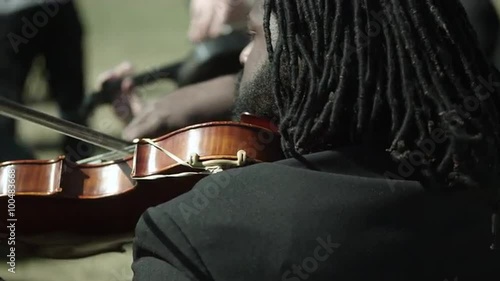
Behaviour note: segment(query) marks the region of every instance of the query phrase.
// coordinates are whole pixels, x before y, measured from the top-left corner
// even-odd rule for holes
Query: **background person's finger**
[[[97,89],[102,90],[102,86],[105,82],[109,80],[122,78],[126,76],[131,75],[133,72],[133,67],[131,63],[127,61],[121,63],[117,66],[110,70],[108,70],[98,75],[97,80]]]
[[[121,89],[122,93],[126,94],[130,94],[133,90],[134,86],[132,78],[128,77],[125,77],[122,82]]]
[[[229,8],[230,8],[226,3],[222,2],[219,1],[215,7],[214,8],[214,16],[212,21],[210,24],[209,29],[206,36],[210,38],[214,38],[219,36],[221,33],[224,26],[227,21],[229,14]]]
[[[215,10],[213,4],[212,5],[213,0],[194,0],[192,3],[192,8],[190,25],[188,33],[188,36],[191,42],[196,43],[203,41],[206,38],[210,28],[211,22],[213,21]]]
[[[132,75],[134,71],[133,66],[129,61],[125,61],[118,65],[115,69],[115,71],[118,75],[118,76],[122,77],[130,75]]]

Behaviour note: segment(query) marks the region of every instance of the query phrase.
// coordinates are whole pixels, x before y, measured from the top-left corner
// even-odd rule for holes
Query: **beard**
[[[232,117],[233,121],[240,121],[241,114],[247,112],[255,116],[266,119],[270,121],[278,122],[279,120],[278,109],[275,102],[273,90],[273,80],[272,69],[269,63],[265,63],[259,70],[251,81],[244,83],[240,83],[243,75],[243,70],[239,73],[236,86],[237,94]]]

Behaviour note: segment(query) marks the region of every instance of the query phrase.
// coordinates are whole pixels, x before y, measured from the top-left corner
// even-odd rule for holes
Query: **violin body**
[[[205,161],[228,160],[227,162],[238,160],[238,151],[245,151],[247,162],[254,163],[275,161],[282,158],[279,136],[274,132],[252,124],[231,122],[213,122],[191,126],[174,132],[163,137],[155,139],[154,143],[160,147],[169,151],[176,151],[175,155],[187,162],[194,160],[194,164]],[[198,170],[180,164],[159,149],[144,140],[139,140],[136,145],[132,175],[135,178],[145,178],[159,174],[172,175],[188,172],[194,172]]]
[[[129,176],[130,168],[132,161],[132,157],[117,161],[111,161],[107,163],[78,165],[68,161],[62,156],[54,160],[28,160],[8,162],[0,164],[0,178],[8,177],[11,173],[15,175],[13,186],[14,186],[16,196],[56,196],[66,198],[88,199],[105,197],[127,192],[133,189],[136,184]],[[7,185],[3,184],[0,187],[0,195],[5,195],[8,191]],[[110,189],[111,186],[119,187],[120,188]],[[72,188],[61,188],[67,186]]]
[[[8,162],[0,165],[0,178],[4,178],[14,175],[13,185],[15,192],[15,206],[16,234],[35,234],[51,232],[107,233],[128,231],[134,227],[131,220],[138,219],[140,214],[148,207],[179,195],[182,192],[171,192],[165,195],[165,189],[155,189],[153,194],[153,187],[161,185],[160,181],[147,183],[150,189],[139,189],[138,183],[130,177],[130,173],[132,165],[132,156],[121,160],[95,164],[78,165],[68,161],[63,156],[57,159],[48,161],[40,161],[36,160]],[[0,203],[6,210],[9,197],[8,185],[2,182],[0,190]],[[1,219],[3,224],[8,221],[7,212],[2,212]],[[173,181],[169,184],[176,184],[182,187],[190,183]]]
[[[207,175],[203,165],[234,163],[231,167],[278,160],[282,158],[279,136],[273,131],[267,128],[250,124],[233,122],[213,122],[191,126],[153,140],[137,140],[134,155],[115,161],[111,161],[95,164],[76,164],[68,161],[63,157],[48,161],[32,160],[0,163],[0,205],[4,209],[0,216],[0,233],[7,233],[8,215],[7,208],[9,197],[9,179],[14,187],[15,213],[17,235],[24,235],[54,232],[67,232],[97,234],[120,233],[133,230],[141,214],[148,208],[168,201],[190,190],[199,180]],[[170,158],[164,151],[171,152],[176,160]],[[244,161],[237,162],[243,151]]]

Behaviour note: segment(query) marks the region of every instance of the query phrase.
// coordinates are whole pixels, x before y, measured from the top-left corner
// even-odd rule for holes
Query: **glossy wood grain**
[[[128,232],[133,231],[138,220],[147,208],[166,202],[188,191],[203,176],[192,176],[181,178],[173,178],[166,180],[159,180],[148,182],[140,182],[131,191],[114,196],[86,199],[70,198],[58,196],[46,196],[42,197],[29,195],[15,196],[16,237],[27,235],[57,232],[88,234],[108,234]],[[7,197],[1,197],[0,204],[5,211],[0,212],[0,233],[7,234]]]
[[[67,198],[94,199],[112,196],[116,196],[130,191],[136,187],[137,183],[130,176],[132,165],[132,156],[121,160],[108,162],[99,164],[73,165],[66,163],[64,176],[62,178],[62,185],[63,189],[60,195]]]
[[[64,163],[64,157],[59,157],[58,159],[45,161],[33,160],[7,162],[0,164],[0,197],[6,196],[14,190],[16,195],[27,195],[48,196],[56,194],[61,191],[60,185],[60,181]]]
[[[156,145],[172,153],[182,160],[187,162],[192,154],[197,153],[200,157],[200,161],[217,159],[236,160],[238,151],[243,149],[246,153],[248,158],[254,163],[275,161],[282,158],[279,136],[270,130],[257,126],[249,124],[232,122],[213,122],[193,126],[182,129],[160,138],[153,140]],[[161,150],[144,141],[138,141],[134,159],[134,169],[132,173],[132,177],[144,177],[161,174],[174,174],[184,172],[195,172],[200,170],[190,168],[182,165]]]
[[[49,232],[108,233],[132,231],[140,216],[147,208],[166,202],[190,190],[204,175],[193,175],[182,177],[174,177],[152,180],[133,180],[137,176],[172,174],[191,170],[176,162],[159,149],[142,140],[137,143],[135,154],[121,160],[95,164],[74,164],[61,157],[55,160],[43,161],[35,160],[0,163],[0,206],[6,211],[0,212],[0,234],[7,232],[7,208],[9,197],[9,185],[14,173],[16,235],[38,234]],[[244,123],[226,122],[212,122],[184,128],[152,141],[185,161],[195,152],[204,160],[222,159],[235,160],[238,150],[244,150],[251,161],[247,164],[280,160],[282,158],[279,135],[267,128]]]

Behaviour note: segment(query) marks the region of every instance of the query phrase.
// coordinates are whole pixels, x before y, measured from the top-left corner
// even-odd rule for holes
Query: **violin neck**
[[[20,120],[29,121],[51,129],[63,134],[112,151],[117,151],[127,153],[126,147],[133,145],[133,144],[117,138],[98,132],[84,126],[65,120],[34,110],[0,96],[0,115]]]
[[[92,114],[96,107],[102,104],[111,103],[116,99],[124,79],[113,79],[103,83],[102,88],[100,91],[87,95],[80,110],[80,114],[85,120]],[[133,84],[137,87],[152,83],[162,79],[170,79],[177,81],[182,62],[178,62],[163,67],[139,74],[133,77]]]

